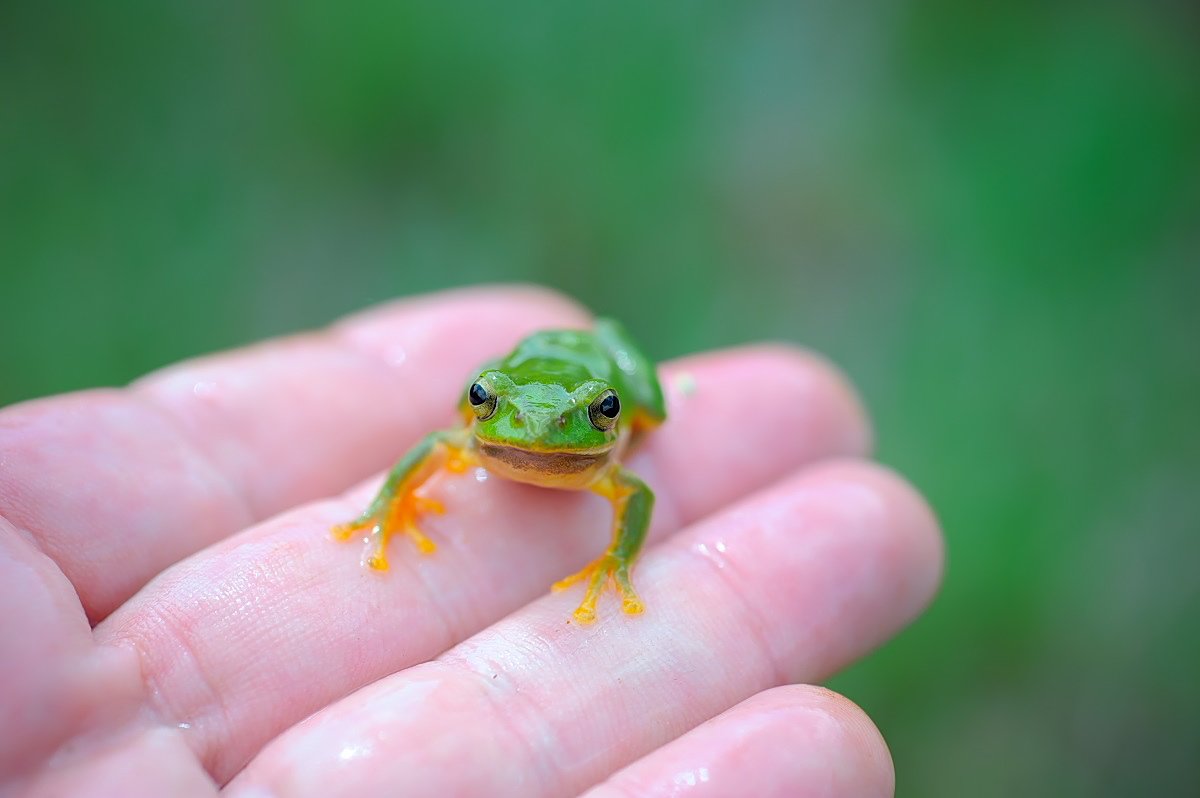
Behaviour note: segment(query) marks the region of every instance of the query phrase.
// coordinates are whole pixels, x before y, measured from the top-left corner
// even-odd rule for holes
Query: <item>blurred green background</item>
[[[385,297],[481,281],[542,281],[626,321],[657,357],[773,336],[824,350],[857,380],[877,421],[880,455],[929,494],[947,529],[950,563],[944,591],[928,615],[893,643],[832,683],[869,710],[893,747],[900,796],[1200,795],[1200,399],[1200,24],[1190,4],[1015,4],[986,10],[952,2],[491,4],[485,5],[151,3],[53,4],[0,4],[0,404],[95,384],[116,384],[178,358],[316,324]]]

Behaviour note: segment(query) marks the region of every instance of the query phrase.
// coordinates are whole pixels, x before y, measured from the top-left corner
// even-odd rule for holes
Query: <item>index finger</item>
[[[119,390],[93,390],[24,403],[0,412],[0,514],[28,534],[71,580],[91,621],[98,622],[164,567],[245,526],[298,503],[337,492],[376,471],[434,424],[450,420],[467,371],[536,328],[585,324],[587,316],[577,305],[551,292],[531,287],[460,290],[396,303],[349,318],[329,328],[175,365]]]

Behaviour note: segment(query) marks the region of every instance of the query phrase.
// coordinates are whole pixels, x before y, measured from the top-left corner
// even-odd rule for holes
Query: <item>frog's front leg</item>
[[[586,579],[587,586],[584,599],[572,615],[581,623],[591,623],[595,618],[595,608],[599,597],[610,580],[614,581],[622,600],[622,608],[628,614],[642,613],[644,607],[631,582],[629,572],[642,546],[647,530],[655,497],[649,487],[631,472],[615,465],[605,476],[590,488],[611,501],[614,509],[613,540],[608,550],[599,558],[577,573],[554,584],[551,590],[560,591]]]
[[[400,530],[407,535],[422,553],[432,553],[437,546],[420,531],[416,523],[417,516],[423,512],[444,512],[440,503],[416,492],[435,473],[443,467],[455,472],[463,472],[474,460],[467,430],[436,431],[428,435],[414,447],[393,467],[379,492],[362,514],[352,521],[334,526],[331,533],[336,539],[347,540],[357,532],[369,530],[370,536],[363,557],[363,563],[377,570],[387,570],[386,546],[390,536]]]

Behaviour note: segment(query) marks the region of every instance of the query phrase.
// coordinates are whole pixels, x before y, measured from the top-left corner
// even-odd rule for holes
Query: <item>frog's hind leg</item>
[[[469,450],[465,431],[443,431],[430,434],[404,456],[391,471],[377,495],[363,513],[352,521],[334,526],[330,532],[335,539],[346,540],[360,532],[369,531],[362,560],[363,564],[377,570],[387,570],[386,546],[391,536],[402,531],[414,544],[421,553],[428,554],[436,550],[436,544],[419,530],[416,519],[423,513],[441,513],[445,511],[441,503],[418,493],[419,488],[441,467],[460,472],[474,457]]]
[[[595,619],[597,602],[605,587],[612,581],[622,599],[622,609],[629,614],[638,614],[644,610],[644,605],[633,586],[630,576],[630,570],[638,555],[645,537],[654,500],[653,493],[637,476],[618,466],[591,488],[611,501],[614,507],[613,540],[608,550],[599,558],[580,571],[554,584],[551,589],[558,592],[586,579],[587,587],[582,601],[572,616],[581,623],[590,623]]]

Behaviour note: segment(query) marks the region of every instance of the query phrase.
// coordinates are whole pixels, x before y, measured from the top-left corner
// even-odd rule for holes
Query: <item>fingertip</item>
[[[894,767],[889,747],[875,724],[859,706],[848,698],[822,686],[798,684],[770,689],[749,700],[746,704],[761,702],[763,706],[795,715],[789,726],[800,736],[798,743],[812,745],[815,738],[823,740],[828,749],[838,754],[837,763],[841,776],[856,787],[844,790],[844,795],[891,796],[894,792]]]
[[[393,319],[415,313],[439,314],[450,311],[463,315],[465,323],[469,318],[467,311],[481,312],[486,314],[501,313],[519,318],[525,316],[538,325],[548,322],[576,326],[586,325],[591,319],[590,311],[576,300],[558,291],[537,284],[509,284],[477,285],[450,289],[414,296],[397,298],[351,314],[334,323],[334,330],[353,330],[360,327],[369,327],[379,324],[388,325]],[[477,328],[476,322],[472,321],[471,328]]]
[[[800,348],[773,344],[738,347],[693,355],[663,364],[661,374],[668,406],[668,419],[633,456],[632,464],[663,488],[663,499],[656,512],[660,518],[677,510],[681,521],[691,521],[759,487],[773,483],[795,469],[832,458],[857,457],[870,448],[870,425],[860,402],[846,379],[823,359]],[[708,472],[720,476],[715,481],[699,478]]]
[[[806,685],[792,685],[771,689],[753,696],[613,775],[608,781],[587,794],[587,798],[622,798],[678,795],[680,787],[704,786],[704,795],[729,796],[755,795],[765,798],[800,795],[828,798],[885,798],[894,794],[894,774],[890,752],[874,724],[853,702],[824,688]]]
[[[941,585],[945,561],[945,544],[940,524],[931,506],[915,487],[891,468],[873,461],[846,459],[826,463],[821,468],[822,478],[833,481],[844,481],[865,487],[880,499],[888,519],[878,528],[889,530],[892,538],[888,547],[890,555],[907,576],[905,599],[908,619],[914,618],[930,604]]]
[[[827,456],[863,457],[870,453],[873,445],[873,429],[865,406],[846,374],[828,359],[810,350],[787,343],[773,342],[724,349],[680,359],[664,367],[668,397],[678,404],[686,403],[694,389],[687,377],[693,367],[717,368],[726,370],[729,384],[740,384],[750,378],[761,384],[769,384],[779,406],[793,415],[811,419],[814,423],[802,425],[803,434],[810,439],[821,438],[820,447]]]
[[[669,546],[713,562],[729,575],[716,584],[735,598],[746,627],[764,630],[768,663],[782,681],[821,679],[875,648],[910,623],[928,605],[939,585],[942,566],[942,544],[936,521],[924,500],[905,482],[888,469],[860,460],[839,458],[808,466],[721,516],[714,517],[672,541]],[[654,601],[654,583],[644,587]]]
[[[874,434],[869,414],[861,397],[846,373],[830,359],[809,349],[786,343],[774,342],[757,346],[761,358],[780,364],[794,375],[804,377],[803,397],[825,401],[828,413],[844,433],[838,450],[848,456],[865,457],[872,452]]]

